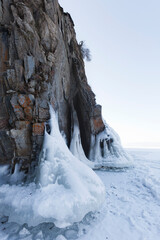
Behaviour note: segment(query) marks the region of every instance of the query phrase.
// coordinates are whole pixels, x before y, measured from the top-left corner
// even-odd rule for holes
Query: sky
[[[159,0],[90,0],[58,0],[64,10],[70,13],[75,24],[78,42],[85,41],[86,46],[90,49],[92,57],[92,62],[86,63],[86,74],[90,85],[96,95],[97,103],[102,105],[103,117],[107,122],[119,135],[124,147],[149,148],[160,148],[160,13],[159,15],[160,4]]]

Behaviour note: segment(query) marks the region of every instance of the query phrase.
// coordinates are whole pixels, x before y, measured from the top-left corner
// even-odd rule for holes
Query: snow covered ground
[[[134,168],[108,171],[96,171],[96,172],[103,182],[106,188],[106,201],[99,212],[95,214],[88,214],[82,222],[63,229],[56,228],[53,223],[43,223],[35,227],[28,227],[28,225],[23,225],[21,226],[15,223],[8,223],[6,217],[0,217],[0,240],[18,240],[22,239],[29,240],[64,240],[66,239],[71,240],[75,239],[82,240],[120,240],[160,240],[160,150],[137,150],[133,149],[128,151],[133,155],[135,165],[134,163]]]
[[[112,240],[159,240],[160,238],[160,150],[130,150],[130,153],[134,156],[135,164],[135,168],[116,172],[114,171],[105,172],[99,171],[97,173],[102,180],[106,187],[106,203],[101,210],[95,221],[88,230],[86,235],[80,237],[81,240],[103,240],[107,239]]]

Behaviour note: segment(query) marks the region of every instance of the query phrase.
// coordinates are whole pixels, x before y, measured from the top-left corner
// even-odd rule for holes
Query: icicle
[[[121,144],[119,136],[115,132],[114,130],[107,125],[106,124],[106,129],[102,132],[95,136],[91,136],[90,152],[89,159],[94,162],[94,169],[103,167],[104,168],[120,168],[129,167],[133,165],[132,158],[125,151],[122,147]]]
[[[92,168],[94,168],[94,163],[88,160],[87,157],[86,157],[82,146],[80,133],[78,120],[76,111],[74,109],[73,113],[74,127],[74,129],[72,134],[72,138],[70,146],[70,150],[74,156],[87,165]]]
[[[48,134],[45,130],[44,142],[40,157],[39,168],[36,179],[37,185],[33,182],[27,185],[4,185],[0,187],[0,214],[7,216],[9,216],[9,221],[14,221],[21,224],[27,223],[30,226],[34,226],[44,222],[54,222],[57,227],[66,227],[82,220],[87,213],[98,210],[105,200],[105,187],[97,175],[90,168],[74,157],[68,148],[59,130],[57,118],[54,110],[50,108],[51,119],[50,122],[50,130]],[[79,140],[77,147],[79,146],[80,142]]]

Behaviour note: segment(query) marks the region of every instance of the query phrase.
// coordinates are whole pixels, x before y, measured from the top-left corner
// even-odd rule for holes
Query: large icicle
[[[72,155],[59,131],[58,124],[54,110],[51,108],[51,131],[50,136],[46,131],[45,134],[44,143],[40,159],[39,168],[36,179],[36,184],[32,183],[27,186],[15,185],[4,185],[0,187],[0,214],[7,216],[9,216],[9,221],[13,221],[21,224],[26,223],[33,226],[43,222],[54,222],[59,227],[65,227],[82,220],[87,213],[98,210],[105,198],[105,187],[97,175],[87,166]]]
[[[94,163],[91,161],[86,158],[88,157],[86,157],[82,146],[80,133],[79,126],[79,124],[76,111],[74,109],[73,111],[74,128],[73,130],[72,137],[72,138],[70,146],[70,150],[74,156],[87,165],[92,168],[94,168]]]

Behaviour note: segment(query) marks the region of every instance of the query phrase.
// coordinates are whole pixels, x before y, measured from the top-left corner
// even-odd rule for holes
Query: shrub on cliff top
[[[85,46],[85,42],[83,41],[82,40],[79,44],[83,58],[84,59],[87,61],[91,61],[91,54],[89,49]]]

